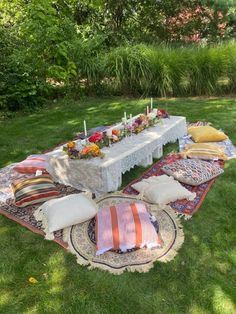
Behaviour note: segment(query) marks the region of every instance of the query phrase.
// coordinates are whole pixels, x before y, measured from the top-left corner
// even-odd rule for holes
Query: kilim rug
[[[207,193],[214,182],[215,178],[209,181],[198,186],[192,186],[185,184],[180,183],[190,191],[196,193],[196,197],[193,201],[185,200],[180,200],[173,202],[169,204],[171,208],[175,210],[179,215],[183,215],[187,220],[198,210],[207,194]],[[123,193],[131,195],[138,195],[138,192],[132,188],[132,184],[142,180],[142,179],[146,179],[152,176],[157,176],[165,174],[161,169],[163,166],[171,163],[177,160],[183,158],[177,154],[170,154],[154,164],[154,165],[139,178],[130,183],[123,189]],[[220,166],[223,166],[223,162],[217,161]]]

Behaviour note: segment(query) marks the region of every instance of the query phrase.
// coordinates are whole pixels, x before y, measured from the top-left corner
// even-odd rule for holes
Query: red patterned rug
[[[214,182],[215,178],[211,180],[198,186],[191,186],[186,184],[180,183],[190,191],[196,193],[196,198],[192,201],[184,200],[180,200],[173,202],[169,204],[177,213],[186,217],[186,218],[190,218],[198,210],[205,198],[210,188]],[[138,195],[138,192],[131,187],[131,185],[143,179],[147,179],[151,176],[157,176],[165,174],[161,169],[163,166],[172,163],[177,160],[182,158],[177,154],[171,154],[157,162],[147,171],[139,178],[128,184],[123,190],[124,193],[131,195]],[[220,166],[223,167],[223,162],[217,161]]]

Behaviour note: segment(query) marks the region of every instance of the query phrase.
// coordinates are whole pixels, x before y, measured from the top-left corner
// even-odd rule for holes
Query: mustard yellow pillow
[[[227,157],[224,152],[224,148],[217,145],[206,143],[196,143],[188,145],[187,145],[183,151],[182,150],[181,155],[185,158],[195,158],[207,160],[212,160],[216,159],[227,160]]]
[[[192,127],[188,128],[188,134],[191,135],[194,142],[198,143],[209,142],[216,142],[224,140],[228,138],[223,132],[216,129],[210,126],[201,126],[197,127]]]

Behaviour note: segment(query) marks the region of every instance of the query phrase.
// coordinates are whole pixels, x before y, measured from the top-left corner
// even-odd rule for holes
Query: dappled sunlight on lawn
[[[213,308],[215,313],[219,314],[226,313],[230,314],[236,312],[236,306],[234,302],[236,300],[229,296],[228,296],[226,292],[222,290],[222,289],[218,284],[214,289],[213,304]]]

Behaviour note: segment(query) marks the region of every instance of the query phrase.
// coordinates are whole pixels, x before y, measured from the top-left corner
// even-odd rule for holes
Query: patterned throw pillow
[[[24,180],[16,181],[12,183],[12,187],[15,198],[15,205],[19,207],[24,207],[28,205],[32,205],[37,203],[41,203],[54,198],[59,197],[60,193],[56,188],[50,176],[48,175],[41,175],[35,177]]]
[[[144,203],[122,203],[115,206],[102,208],[99,210],[96,216],[96,238],[97,250],[96,255],[102,254],[112,249],[115,250],[120,250],[124,252],[130,249],[147,247],[148,248],[159,247],[163,245],[163,242],[160,236],[156,231],[150,220],[150,216]]]
[[[17,164],[14,168],[14,170],[20,173],[34,173],[38,170],[40,170],[44,172],[46,172],[47,160],[47,156],[45,155],[31,155],[21,162]]]
[[[224,172],[220,167],[210,162],[201,160],[193,159],[183,159],[162,167],[162,170],[167,174],[172,176],[180,182],[195,186],[199,185],[210,180]]]

